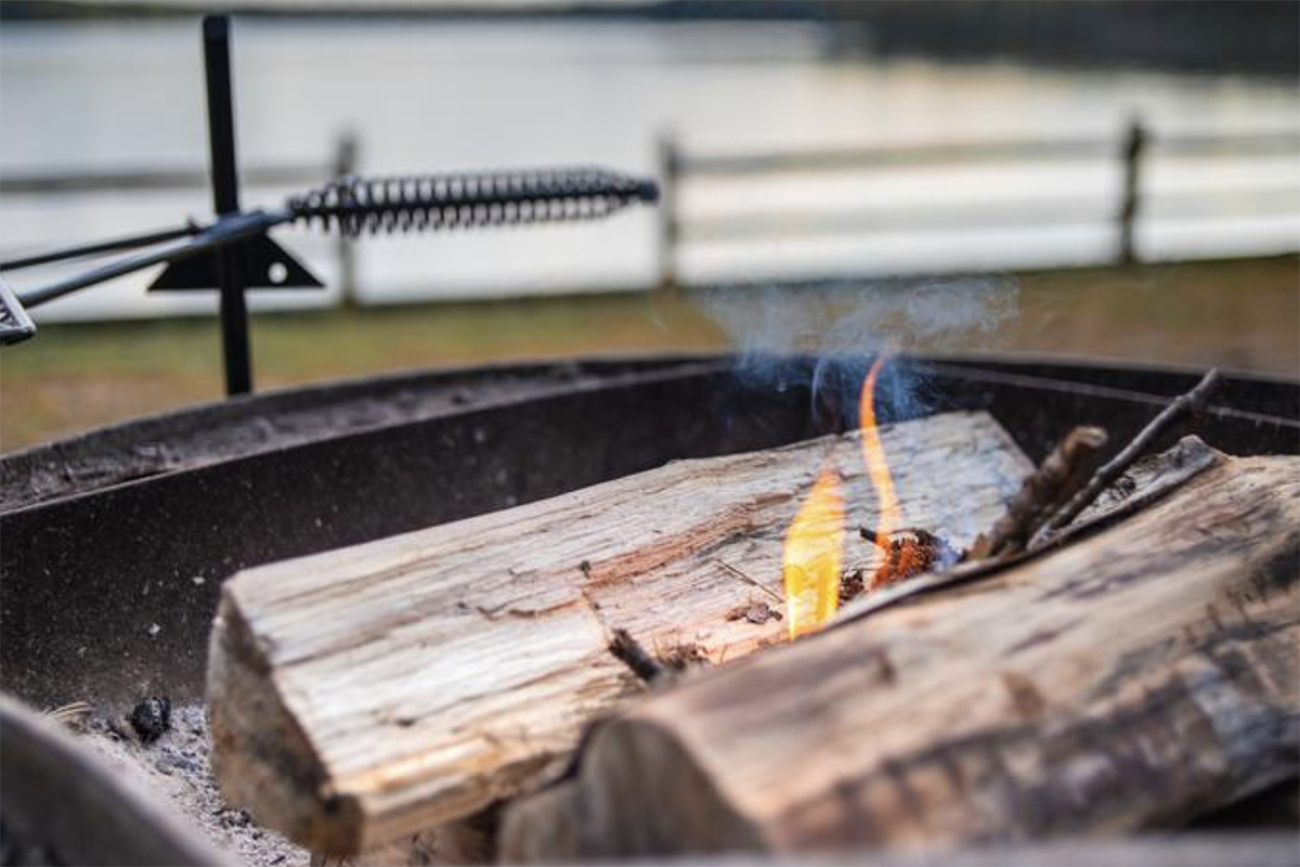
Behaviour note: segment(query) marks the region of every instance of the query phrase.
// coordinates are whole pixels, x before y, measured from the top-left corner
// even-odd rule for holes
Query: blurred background
[[[274,202],[342,172],[376,175],[592,163],[658,178],[666,195],[659,209],[634,209],[599,223],[339,241],[298,228],[276,232],[329,286],[322,292],[252,292],[254,361],[259,389],[413,367],[614,353],[718,350],[746,342],[697,292],[716,287],[753,287],[753,301],[859,289],[985,273],[1018,287],[1014,314],[972,334],[911,335],[906,347],[930,351],[1013,351],[1236,367],[1297,377],[1300,365],[1300,3],[1201,0],[869,2],[411,0],[379,4],[266,1],[232,5],[236,112],[245,207]],[[0,259],[211,216],[199,14],[217,7],[197,2],[6,2],[0,13]],[[146,294],[151,272],[69,296],[34,311],[39,336],[0,354],[0,449],[9,451],[83,429],[222,395],[215,293]],[[6,275],[19,291],[68,272],[41,268]]]

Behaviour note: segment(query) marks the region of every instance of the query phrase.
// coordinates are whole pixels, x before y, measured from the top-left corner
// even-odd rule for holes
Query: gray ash
[[[81,740],[128,774],[136,778],[219,847],[232,854],[239,863],[255,867],[308,867],[310,854],[273,831],[260,827],[247,811],[230,807],[222,798],[210,768],[211,741],[205,710],[199,703],[171,706],[168,702],[168,725],[145,743],[145,733],[138,731],[134,710],[127,718],[130,725],[123,724],[120,717],[93,717],[87,721]],[[158,720],[158,706],[150,709],[147,720]]]

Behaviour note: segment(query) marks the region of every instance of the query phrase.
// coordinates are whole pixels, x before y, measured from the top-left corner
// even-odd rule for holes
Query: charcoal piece
[[[143,743],[151,743],[170,729],[171,715],[171,703],[167,697],[151,697],[143,700],[134,707],[127,719]]]

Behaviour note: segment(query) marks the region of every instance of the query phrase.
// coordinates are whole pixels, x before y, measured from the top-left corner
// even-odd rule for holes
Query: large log
[[[346,855],[468,815],[512,794],[545,769],[564,762],[586,723],[644,687],[607,649],[612,629],[622,628],[659,656],[692,655],[720,664],[786,638],[781,613],[782,535],[819,471],[830,465],[841,472],[850,521],[874,522],[873,498],[855,433],[759,453],[683,462],[526,506],[369,544],[250,570],[226,582],[211,642],[209,681],[215,768],[227,800],[320,853]],[[953,545],[965,545],[995,520],[1031,465],[1003,430],[983,413],[954,413],[879,429],[908,524],[943,534]],[[877,550],[848,533],[847,567],[873,568]]]
[[[1129,840],[1056,842],[1052,844],[1020,846],[990,846],[952,851],[886,851],[882,853],[769,855],[728,855],[724,857],[653,859],[637,862],[637,867],[1296,867],[1296,847],[1300,842],[1294,832],[1199,835],[1140,836]],[[614,867],[628,862],[597,862],[603,867]]]
[[[830,849],[952,847],[1033,840],[1064,834],[1096,836],[1173,823],[1296,775],[1300,762],[1300,465],[1296,458],[1220,459],[1214,466],[1123,522],[975,582],[913,597],[800,642],[697,677],[600,726],[585,742],[576,779],[519,802],[507,815],[502,854],[509,861],[741,850],[787,853]]]

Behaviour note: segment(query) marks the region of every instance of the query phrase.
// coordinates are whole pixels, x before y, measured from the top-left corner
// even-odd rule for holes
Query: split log
[[[368,544],[249,570],[226,582],[211,642],[208,685],[216,772],[226,799],[317,852],[343,856],[474,813],[568,759],[583,724],[646,687],[607,648],[614,629],[625,629],[642,647],[662,657],[688,653],[716,663],[737,659],[764,645],[783,642],[781,549],[785,530],[818,473],[828,465],[840,471],[851,520],[875,523],[874,499],[856,433],[758,453],[682,462],[537,503]],[[931,529],[961,547],[992,523],[1032,466],[1004,431],[984,413],[953,413],[878,429],[908,525]],[[845,568],[873,569],[878,550],[846,534]]]
[[[517,803],[507,814],[501,854],[508,861],[735,851],[782,853],[870,848],[901,850],[1017,842],[1070,834],[1100,836],[1178,822],[1297,774],[1300,753],[1300,459],[1220,457],[1214,466],[1123,522],[1048,553],[1031,556],[981,581],[910,599],[799,642],[696,677],[602,725],[584,743],[577,778]]]
[[[820,853],[732,856],[725,855],[697,856],[682,861],[692,867],[1296,867],[1296,833],[1281,829],[1231,833],[1166,833],[1107,839],[1070,838],[1039,843],[980,846],[956,850],[930,851],[878,851],[826,854]]]

